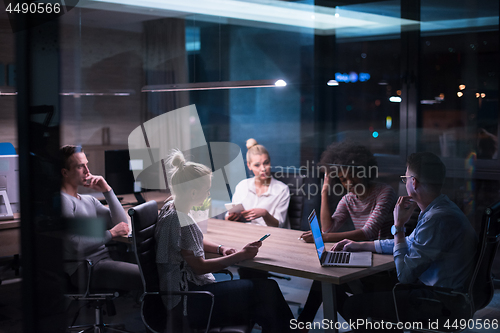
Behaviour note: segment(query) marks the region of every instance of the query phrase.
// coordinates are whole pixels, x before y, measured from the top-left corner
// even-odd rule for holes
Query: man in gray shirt
[[[129,229],[125,212],[113,191],[102,176],[92,175],[88,168],[88,161],[81,147],[67,145],[60,149],[62,163],[61,206],[62,216],[68,218],[100,218],[105,220],[108,228],[103,237],[92,237],[79,234],[69,234],[65,243],[65,271],[70,277],[72,284],[78,287],[86,286],[88,265],[81,260],[90,260],[92,267],[91,289],[141,290],[142,286],[138,265],[111,259],[105,244],[114,238],[128,235]],[[90,195],[77,194],[77,186],[84,186],[93,190],[103,193],[108,204],[109,208],[100,203],[96,198]]]

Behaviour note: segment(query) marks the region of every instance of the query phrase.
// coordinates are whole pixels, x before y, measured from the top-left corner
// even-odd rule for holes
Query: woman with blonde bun
[[[197,163],[186,161],[182,152],[176,149],[169,156],[166,162],[169,186],[172,194],[160,211],[155,233],[157,248],[157,255],[156,259],[160,282],[160,290],[169,292],[190,290],[199,291],[208,291],[214,294],[214,310],[212,315],[211,326],[219,327],[253,321],[258,323],[264,332],[290,332],[289,323],[293,316],[276,282],[271,280],[236,280],[216,282],[212,273],[239,262],[254,258],[263,242],[257,241],[248,244],[240,251],[204,240],[202,232],[196,223],[188,214],[192,206],[199,205],[209,196],[211,184],[211,171],[207,166]],[[187,311],[189,324],[193,328],[202,328],[206,327],[211,301],[208,297],[188,298],[187,302],[183,302],[180,296],[163,296],[164,305],[169,312],[169,318],[180,318]],[[205,252],[220,254],[215,259],[205,259]],[[173,320],[173,331],[181,330],[174,325],[183,320]]]
[[[254,177],[241,181],[236,187],[232,202],[237,204],[241,203],[245,209],[240,213],[230,213],[226,215],[226,220],[249,222],[265,226],[269,226],[285,228],[290,228],[290,225],[287,214],[290,196],[290,192],[287,185],[275,179],[271,175],[271,170],[270,157],[266,148],[262,145],[258,144],[256,140],[252,138],[247,140],[246,145],[248,150],[246,155],[247,159],[247,165],[254,175]]]

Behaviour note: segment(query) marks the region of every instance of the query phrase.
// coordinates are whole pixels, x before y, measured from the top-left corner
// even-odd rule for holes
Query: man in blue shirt
[[[441,194],[441,189],[445,179],[446,168],[437,156],[431,153],[425,152],[411,154],[408,159],[406,173],[401,178],[406,187],[408,195],[399,198],[394,211],[393,239],[368,242],[354,242],[346,239],[334,245],[333,250],[364,251],[393,254],[399,281],[405,284],[418,284],[448,288],[458,291],[466,291],[466,284],[474,269],[474,259],[477,246],[477,235],[466,217],[454,203],[445,195]],[[418,288],[410,290],[402,290],[396,294],[400,319],[405,322],[420,322],[424,327],[437,320],[439,327],[445,326],[447,318],[458,318],[466,309],[458,296],[449,297],[424,288]],[[347,298],[342,308],[342,315],[347,319],[371,318],[396,322],[392,291],[367,294],[362,294]],[[417,206],[421,209],[415,230],[406,238],[404,226]],[[442,302],[423,301],[428,298],[438,299]]]

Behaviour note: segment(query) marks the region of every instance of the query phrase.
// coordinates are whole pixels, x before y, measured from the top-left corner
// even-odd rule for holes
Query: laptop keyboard
[[[330,253],[330,255],[327,261],[327,263],[341,264],[345,264],[349,263],[351,254],[347,252],[332,252],[334,253]]]

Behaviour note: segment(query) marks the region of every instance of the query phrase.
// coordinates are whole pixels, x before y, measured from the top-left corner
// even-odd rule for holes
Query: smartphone
[[[270,233],[269,233],[265,235],[260,238],[259,241],[263,241],[271,235]]]

